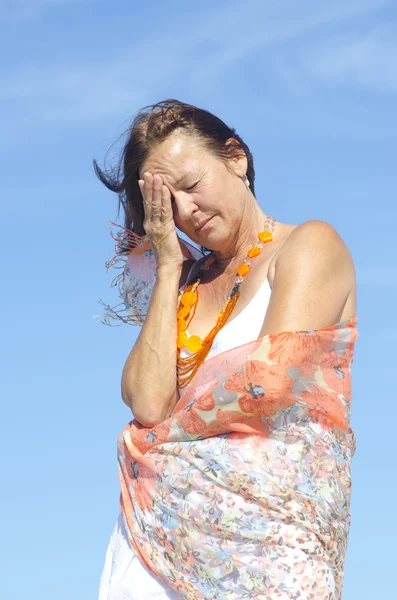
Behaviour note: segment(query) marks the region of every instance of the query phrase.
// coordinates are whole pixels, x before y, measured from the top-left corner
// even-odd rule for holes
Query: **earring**
[[[250,183],[246,174],[245,176],[244,174],[243,179],[243,180],[245,184],[247,187],[248,188],[250,187]]]

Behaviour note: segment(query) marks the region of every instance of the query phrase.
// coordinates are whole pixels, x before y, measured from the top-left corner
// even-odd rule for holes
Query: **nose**
[[[194,202],[189,194],[180,191],[175,193],[171,196],[174,200],[176,210],[178,216],[181,220],[185,221],[189,220],[194,213],[197,212],[198,208]]]

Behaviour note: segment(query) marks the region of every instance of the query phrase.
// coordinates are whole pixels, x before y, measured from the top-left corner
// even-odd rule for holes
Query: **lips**
[[[197,226],[195,228],[196,231],[200,230],[204,225],[210,221],[213,217],[211,217],[207,219]]]

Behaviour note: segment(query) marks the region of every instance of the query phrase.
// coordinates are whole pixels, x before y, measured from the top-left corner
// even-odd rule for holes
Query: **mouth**
[[[202,231],[211,220],[212,220],[213,216],[204,221],[200,226],[199,226],[195,228],[195,231],[198,232]]]

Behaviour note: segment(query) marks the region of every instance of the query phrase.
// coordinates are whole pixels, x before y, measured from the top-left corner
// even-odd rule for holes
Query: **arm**
[[[121,385],[122,398],[126,405],[130,407],[136,419],[145,427],[152,427],[162,421],[169,415],[179,398],[176,382],[176,351],[177,321],[176,316],[178,295],[181,275],[175,268],[159,268],[149,306],[148,313],[139,335],[128,357],[123,369]]]
[[[260,336],[285,331],[298,331],[308,329],[318,329],[327,327],[340,321],[347,300],[356,283],[354,264],[348,248],[333,226],[323,221],[311,220],[299,225],[291,234],[275,258],[272,294]]]
[[[143,224],[145,230],[151,241],[155,255],[157,268],[156,282],[153,288],[146,318],[137,340],[127,359],[122,374],[121,391],[122,399],[131,409],[137,421],[146,427],[153,427],[168,416],[179,398],[176,379],[177,301],[181,280],[186,274],[184,268],[183,251],[176,232],[170,190],[163,184],[161,176],[146,171],[142,179],[138,181],[142,194],[145,217]]]

